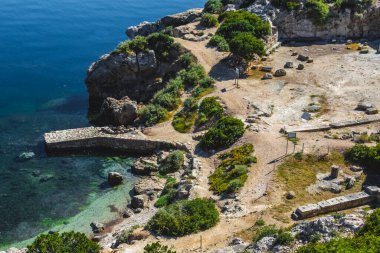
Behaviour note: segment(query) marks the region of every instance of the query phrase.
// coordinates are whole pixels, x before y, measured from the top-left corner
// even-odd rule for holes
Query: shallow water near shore
[[[88,66],[103,54],[112,50],[121,41],[126,39],[124,32],[127,27],[143,21],[154,21],[163,16],[203,5],[203,1],[168,0],[158,1],[144,0],[140,1],[122,0],[109,1],[101,0],[84,0],[80,1],[68,0],[3,0],[0,15],[0,106],[0,248],[31,238],[44,231],[51,229],[63,231],[72,229],[89,233],[91,221],[105,222],[119,217],[119,213],[129,200],[128,194],[136,179],[129,172],[130,159],[112,159],[101,157],[47,157],[44,151],[42,136],[44,132],[61,129],[87,126],[87,93],[83,82]],[[124,174],[127,182],[122,186],[112,190],[104,184],[108,170],[118,170]],[[21,162],[16,159],[19,153],[32,151],[37,155],[33,159]]]

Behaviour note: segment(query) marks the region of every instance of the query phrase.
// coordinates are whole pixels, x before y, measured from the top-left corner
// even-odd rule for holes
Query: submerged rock
[[[92,229],[93,233],[101,233],[105,228],[105,226],[101,223],[96,222],[92,222],[90,225]]]

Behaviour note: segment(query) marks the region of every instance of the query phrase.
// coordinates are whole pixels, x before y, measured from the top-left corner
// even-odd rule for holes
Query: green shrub
[[[213,202],[206,199],[198,199],[200,198],[192,200],[183,200],[167,206],[159,210],[148,223],[147,228],[155,232],[160,235],[173,236],[182,236],[208,229],[216,225],[219,220],[219,214]]]
[[[180,70],[179,75],[185,85],[191,86],[195,86],[199,84],[200,80],[206,77],[206,73],[203,67],[199,64],[192,63],[187,69]]]
[[[307,0],[305,6],[307,10],[309,17],[313,19],[317,24],[322,24],[326,22],[329,15],[329,6],[323,1],[325,0]]]
[[[258,219],[255,223],[256,226],[264,226],[265,225],[265,221],[262,219]]]
[[[289,10],[298,10],[301,6],[301,4],[297,2],[290,1],[286,3],[286,8]]]
[[[369,215],[369,216],[366,220],[365,224],[360,230],[358,234],[360,235],[369,234],[377,236],[380,236],[380,209],[376,209],[373,213]]]
[[[257,54],[258,55],[261,56],[265,54],[265,45],[263,41],[254,37],[251,33],[246,32],[242,32],[242,33],[237,34],[234,38],[230,40],[229,45],[230,51],[235,55],[248,61],[253,60]]]
[[[71,253],[73,252],[78,253],[100,253],[100,247],[94,242],[88,239],[85,234],[81,233],[73,232],[65,232],[61,234],[57,233],[42,234],[38,236],[31,245],[27,246],[27,253]]]
[[[145,106],[139,111],[139,118],[148,126],[152,126],[160,122],[164,121],[167,117],[168,111],[164,108],[158,105],[153,104],[149,104]]]
[[[187,68],[193,63],[196,63],[197,61],[195,57],[190,53],[186,53],[182,54],[179,58],[179,62],[181,63],[182,67]]]
[[[278,229],[273,225],[267,225],[262,227],[257,230],[255,235],[253,239],[254,242],[256,242],[265,237],[274,236],[276,236],[278,233]]]
[[[204,13],[202,16],[200,23],[202,26],[207,27],[214,27],[218,25],[219,25],[218,19],[213,15],[208,13]]]
[[[162,245],[158,242],[153,243],[149,244],[144,247],[144,253],[176,253],[176,251],[174,249],[170,248],[167,246]]]
[[[256,162],[256,158],[250,155],[253,151],[253,144],[245,144],[221,155],[219,157],[221,161],[220,165],[216,168],[215,172],[209,177],[210,188],[215,194],[230,193],[238,191],[244,184],[247,179],[248,168],[251,164]]]
[[[187,110],[186,107],[185,108],[174,116],[172,123],[173,128],[177,131],[181,133],[188,133],[194,124],[196,116],[196,111],[194,110]]]
[[[180,98],[177,96],[172,95],[174,94],[168,93],[167,93],[163,90],[161,90],[154,95],[152,102],[153,104],[158,105],[170,111],[176,109],[179,105],[181,102]]]
[[[130,46],[128,45],[130,45],[130,41],[128,40],[126,41],[120,42],[117,47],[114,51],[116,53],[124,53],[129,55],[131,52]]]
[[[370,0],[364,0],[360,1],[354,0],[336,0],[334,4],[335,7],[343,10],[345,9],[349,9],[353,12],[356,13],[362,13],[367,9],[374,4],[374,1]]]
[[[196,123],[196,125],[201,125],[209,121],[213,117],[217,119],[221,117],[223,113],[223,108],[222,106],[217,99],[217,97],[208,97],[204,99],[203,99],[199,107],[198,112],[198,117]]]
[[[224,52],[228,52],[229,50],[228,42],[222,36],[218,35],[214,35],[210,40],[208,44],[208,45],[213,47],[217,47],[218,51]]]
[[[294,237],[293,236],[290,232],[280,231],[277,236],[276,239],[275,244],[284,245],[290,245],[294,241]]]
[[[215,125],[207,131],[207,132],[202,138],[200,144],[202,148],[206,149],[210,149],[225,148],[230,146],[234,143],[243,135],[245,130],[244,128],[244,124],[241,120],[231,117],[224,117],[217,121]]]
[[[129,42],[129,49],[136,53],[137,54],[141,52],[143,52],[147,50],[148,43],[145,37],[140,36],[136,36],[133,40]]]
[[[204,7],[203,12],[208,13],[217,14],[221,12],[222,12],[223,6],[222,2],[219,0],[209,0],[205,3]]]
[[[159,167],[159,171],[161,175],[166,175],[166,174],[175,172],[183,168],[184,158],[184,154],[182,151],[178,150],[171,152],[166,158],[160,165]]]
[[[369,167],[370,168],[375,168],[379,166],[380,164],[380,144],[377,144],[377,145],[373,147],[369,147],[365,145],[357,144],[355,146],[349,149],[345,152],[345,158],[349,161],[353,163],[364,165]]]

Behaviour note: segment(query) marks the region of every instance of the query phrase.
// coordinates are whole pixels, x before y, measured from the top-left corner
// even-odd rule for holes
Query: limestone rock
[[[286,199],[291,200],[289,199],[294,199],[295,197],[295,192],[291,191],[289,191],[286,195]]]
[[[309,56],[306,56],[302,54],[299,54],[297,59],[301,61],[308,61],[309,60]]]
[[[113,125],[115,126],[132,124],[137,117],[137,103],[131,100],[126,96],[119,100],[109,97],[105,99],[103,103],[100,111],[100,115],[98,119],[98,125]]]
[[[303,64],[299,64],[297,68],[299,70],[303,70],[304,69],[304,65]]]
[[[286,76],[286,71],[283,69],[279,69],[275,71],[274,75],[275,77],[279,77]]]
[[[274,76],[270,73],[265,73],[262,79],[265,80],[274,78],[272,77]]]
[[[378,114],[378,110],[375,108],[368,108],[365,110],[366,114],[370,115],[377,114]]]
[[[271,236],[267,236],[269,237],[264,237],[258,241],[253,245],[248,247],[249,252],[258,253],[270,251],[272,247],[273,247],[276,240],[276,238]]]
[[[152,159],[140,158],[135,161],[131,168],[133,173],[139,175],[149,175],[153,172],[157,172],[158,170],[158,166],[157,161]]]
[[[134,192],[136,195],[145,194],[146,194],[152,191],[159,192],[163,190],[165,183],[165,179],[162,179],[155,176],[152,177],[144,178],[137,183],[134,187]]]
[[[370,108],[374,108],[373,104],[368,101],[363,100],[361,101],[360,101],[356,108],[357,110],[361,110],[365,111]]]
[[[147,205],[147,203],[148,199],[146,195],[136,195],[132,197],[131,204],[132,208],[136,209],[139,208],[144,209]]]
[[[116,186],[122,184],[123,180],[123,176],[120,173],[116,172],[109,172],[108,177],[108,184],[111,186]]]
[[[334,179],[338,177],[341,170],[341,168],[340,167],[336,165],[332,165],[331,167],[331,171],[330,178]]]
[[[164,27],[160,26],[157,22],[150,22],[144,21],[136,26],[132,26],[127,29],[126,34],[130,39],[132,39],[139,35],[140,36],[146,36],[150,34],[158,31]]]
[[[223,12],[224,10],[224,12],[235,11],[236,9],[236,8],[235,4],[227,4],[224,8]]]

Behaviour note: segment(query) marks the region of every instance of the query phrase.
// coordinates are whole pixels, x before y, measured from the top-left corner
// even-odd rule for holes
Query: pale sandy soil
[[[285,225],[273,219],[264,212],[274,204],[280,203],[284,197],[284,191],[272,182],[275,166],[271,161],[285,154],[286,140],[279,132],[282,127],[313,125],[344,120],[359,119],[367,116],[362,112],[354,111],[355,107],[361,99],[366,99],[373,103],[376,107],[380,109],[380,55],[371,50],[369,54],[363,55],[346,49],[345,45],[340,44],[332,45],[319,45],[292,47],[288,46],[281,47],[269,57],[268,61],[259,64],[271,66],[275,69],[282,68],[287,61],[293,61],[296,68],[299,62],[291,53],[295,51],[313,57],[315,63],[304,63],[305,70],[287,69],[287,76],[264,81],[259,78],[240,79],[240,89],[233,87],[233,71],[219,62],[229,54],[217,52],[215,49],[206,47],[207,42],[193,42],[175,39],[194,54],[205,68],[217,81],[216,85],[217,89],[209,96],[218,96],[227,107],[227,113],[243,120],[252,112],[248,106],[249,102],[262,105],[273,106],[273,116],[265,117],[256,125],[260,128],[259,134],[248,130],[239,143],[252,143],[255,147],[255,154],[258,159],[258,163],[252,166],[248,180],[238,196],[240,205],[244,207],[244,211],[234,217],[227,217],[222,215],[220,223],[216,227],[197,234],[175,239],[157,238],[151,235],[147,240],[138,242],[134,245],[127,246],[117,252],[142,252],[142,248],[149,242],[159,239],[165,244],[174,246],[178,252],[200,252],[200,239],[202,235],[203,253],[227,245],[236,234],[251,227],[259,217],[264,217],[268,221],[276,223],[280,226]],[[300,141],[296,148],[298,152],[304,143],[306,152],[325,152],[329,149],[343,149],[354,145],[349,141],[335,140],[323,138],[324,133],[302,133],[298,135]],[[202,165],[197,175],[193,196],[209,197],[213,195],[208,189],[208,176],[215,170],[215,155],[209,158],[199,157]],[[197,142],[191,139],[191,134],[183,134],[176,132],[169,121],[146,130],[146,134],[163,139],[186,142],[194,147]],[[312,101],[311,95],[319,95],[327,98],[327,112],[307,122],[303,122],[300,117],[304,108]],[[341,132],[354,130],[380,130],[380,122],[370,125],[336,130],[332,132]],[[289,152],[293,152],[293,145],[289,144]],[[223,93],[219,90],[224,88],[228,91]]]

